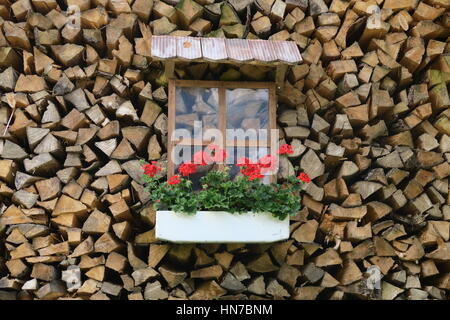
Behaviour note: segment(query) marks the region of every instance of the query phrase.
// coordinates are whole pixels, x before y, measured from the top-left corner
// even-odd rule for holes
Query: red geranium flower
[[[181,182],[178,175],[176,175],[172,176],[168,181],[168,184],[171,185],[175,185],[180,183]]]
[[[261,168],[261,172],[265,174],[265,173],[274,171],[276,169],[278,161],[278,157],[270,155],[267,155],[262,157],[258,160],[258,164],[259,164]]]
[[[285,154],[292,154],[293,152],[292,146],[288,144],[284,144],[279,147],[278,154],[282,155]]]
[[[273,172],[277,167],[278,163],[278,157],[267,154],[269,155],[259,158],[258,163],[261,168],[261,173],[265,174],[269,172]]]
[[[196,172],[197,166],[196,164],[189,162],[185,162],[179,166],[178,171],[185,177],[190,175],[191,174]]]
[[[264,175],[260,174],[254,174],[250,176],[249,175],[248,180],[251,181],[256,179],[260,179],[264,177]]]
[[[256,179],[262,178],[264,177],[261,173],[261,168],[259,164],[255,163],[249,163],[247,164],[241,168],[241,173],[248,178],[249,181]]]
[[[194,164],[196,164],[202,166],[206,165],[213,162],[212,161],[211,156],[207,153],[203,151],[197,151],[193,156],[193,160]]]
[[[213,153],[212,160],[215,162],[223,162],[227,157],[227,152],[223,149],[221,149],[218,145],[214,144],[209,144],[207,147],[207,149],[212,151]]]
[[[302,174],[301,172],[297,178],[301,181],[307,183],[311,182],[311,179],[310,178],[306,173],[302,172]]]
[[[245,166],[241,169],[242,174],[248,177],[257,173],[260,173],[260,169],[258,165],[256,164],[249,164]]]
[[[227,157],[227,152],[225,150],[221,149],[216,149],[214,152],[214,156],[211,158],[216,162],[223,162]]]
[[[236,166],[240,167],[245,166],[251,163],[251,160],[248,158],[246,157],[242,157],[237,160]]]
[[[161,168],[157,166],[156,165],[156,161],[152,161],[152,163],[150,164],[144,164],[143,167],[145,176],[146,175],[151,176],[149,177],[153,177],[155,176],[157,172],[161,171]]]
[[[236,166],[241,167],[240,172],[245,176],[251,181],[257,179],[263,178],[264,176],[261,171],[266,164],[261,165],[260,163],[253,163],[250,159],[246,157],[243,157],[239,159],[238,158]]]
[[[265,155],[267,156],[262,157],[258,160],[258,164],[263,168],[267,168],[271,166],[272,160],[270,155]]]

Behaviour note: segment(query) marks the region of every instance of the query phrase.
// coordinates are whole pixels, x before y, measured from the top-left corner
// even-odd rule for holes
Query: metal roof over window
[[[153,35],[151,42],[151,52],[154,59],[161,60],[186,60],[237,63],[264,64],[297,64],[302,62],[302,58],[298,48],[295,42],[291,41],[262,40],[258,39],[235,39],[213,38],[186,37],[168,36],[157,36]]]

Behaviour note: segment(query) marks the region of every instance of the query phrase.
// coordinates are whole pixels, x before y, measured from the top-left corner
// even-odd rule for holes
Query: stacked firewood
[[[0,299],[311,299],[447,299],[450,288],[450,101],[448,87],[450,80],[450,2],[446,0],[308,0],[91,0],[0,0]],[[289,143],[295,152],[281,162],[280,180],[301,167],[312,179],[302,200],[303,208],[291,221],[291,239],[280,243],[255,245],[235,244],[180,245],[155,240],[155,213],[142,186],[140,159],[153,160],[166,167],[168,83],[161,64],[151,59],[150,42],[152,34],[281,40],[296,41],[305,63],[291,67],[284,85],[278,92],[277,117],[282,143]],[[182,79],[274,80],[270,68],[247,65],[240,66],[185,62],[175,65],[175,76]],[[372,290],[371,282],[380,279],[381,290]]]

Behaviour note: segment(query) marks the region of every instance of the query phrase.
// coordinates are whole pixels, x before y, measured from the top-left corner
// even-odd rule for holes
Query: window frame
[[[270,150],[272,146],[270,145],[271,137],[271,130],[276,128],[276,84],[272,82],[226,81],[185,80],[173,79],[169,79],[168,88],[169,88],[168,107],[168,130],[167,153],[167,179],[174,175],[175,166],[172,160],[172,153],[174,146],[182,144],[191,146],[202,145],[207,146],[210,142],[202,140],[200,145],[196,140],[184,142],[182,141],[172,141],[172,135],[175,129],[176,121],[176,89],[180,87],[197,88],[217,88],[219,97],[218,114],[218,128],[222,133],[224,138],[223,145],[225,149],[228,145],[226,139],[227,117],[226,89],[268,89],[268,141],[266,147]],[[233,147],[250,147],[255,145],[249,141],[233,141]],[[276,180],[276,174],[272,174],[271,181]],[[219,164],[219,170],[224,169],[224,164]],[[259,143],[255,146],[264,146]]]

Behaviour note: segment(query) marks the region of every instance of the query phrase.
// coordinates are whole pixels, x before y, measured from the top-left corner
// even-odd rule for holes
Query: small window
[[[227,161],[206,166],[198,173],[191,177],[195,188],[200,178],[208,171],[214,169],[223,170],[227,165],[230,169],[230,175],[235,176],[240,172],[235,164],[243,156],[255,161],[261,157],[275,152],[278,141],[275,118],[276,112],[275,83],[250,82],[192,81],[188,80],[169,80],[169,98],[168,127],[169,131],[168,150],[168,179],[176,173],[178,165],[187,160],[191,160],[194,153],[205,150],[211,143],[217,144],[227,151]],[[275,175],[268,174],[263,181],[267,183],[275,179]],[[217,141],[218,137],[222,141]]]

